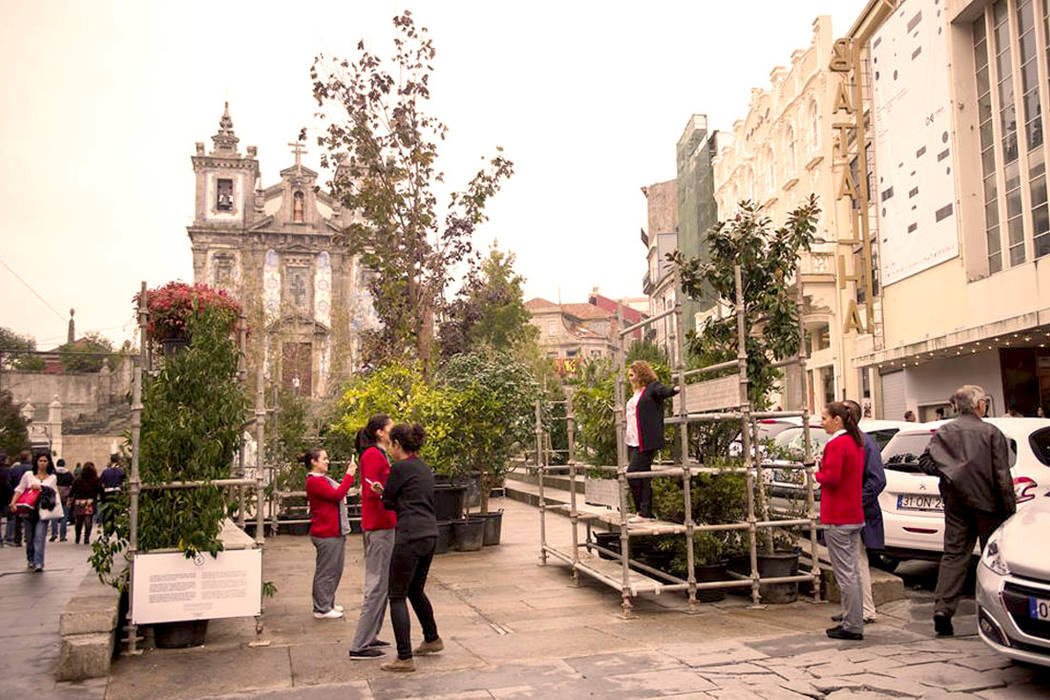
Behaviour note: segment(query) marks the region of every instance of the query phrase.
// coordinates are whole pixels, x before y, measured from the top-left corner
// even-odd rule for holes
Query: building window
[[[577,350],[573,349],[574,350],[567,350],[566,353],[566,357],[568,358],[572,358],[576,356],[577,354]]]
[[[217,180],[216,210],[220,211],[233,211],[233,179],[221,178]]]
[[[767,147],[766,151],[767,167],[767,176],[768,180],[767,187],[769,192],[774,192],[776,189],[776,163],[772,147]]]
[[[813,151],[818,151],[820,143],[819,107],[815,99],[810,101],[809,110],[810,134],[810,141]]]
[[[552,337],[556,335],[556,321],[552,320],[548,322],[548,336]]]
[[[787,151],[788,177],[794,177],[797,169],[795,134],[792,125],[787,125],[785,133],[785,142]]]
[[[1050,253],[1050,215],[1048,211],[1043,117],[1040,92],[1039,53],[1047,53],[1048,0],[997,0],[973,24],[973,34],[985,215],[985,225],[989,273],[1026,262],[1029,249],[1036,258]],[[1041,13],[1042,32],[1036,31],[1037,13]]]

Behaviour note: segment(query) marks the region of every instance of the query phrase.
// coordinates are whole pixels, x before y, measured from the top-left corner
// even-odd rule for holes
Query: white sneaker
[[[338,604],[333,604],[333,609],[341,613],[345,611],[343,606]]]
[[[635,515],[628,518],[627,523],[638,523],[645,522],[647,519],[643,516]]]
[[[333,608],[333,609],[329,611],[324,613],[314,612],[313,614],[316,619],[337,619],[343,617],[343,612],[340,611]]]

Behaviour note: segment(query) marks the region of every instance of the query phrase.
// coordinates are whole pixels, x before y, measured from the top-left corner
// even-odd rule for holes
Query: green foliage
[[[97,372],[101,370],[104,364],[108,364],[111,370],[116,368],[116,358],[112,342],[107,338],[96,332],[88,332],[81,341],[64,344],[57,349],[60,362],[64,370],[68,372]],[[108,354],[109,358],[102,355]]]
[[[10,363],[11,368],[22,371],[42,371],[46,365],[42,357],[31,354],[36,348],[36,343],[34,339],[28,336],[22,336],[5,327],[0,327],[0,351],[3,355],[4,364]]]
[[[12,393],[7,390],[0,390],[0,448],[6,455],[13,455],[25,448],[28,443],[27,424],[20,412],[20,406],[14,402]]]
[[[421,365],[417,362],[393,361],[369,373],[356,375],[347,383],[339,403],[339,418],[331,428],[353,439],[359,429],[363,428],[371,416],[382,412],[397,422],[421,421],[420,407],[428,402],[431,389],[424,380]]]
[[[762,207],[751,201],[742,201],[734,218],[719,222],[707,232],[711,259],[705,263],[700,258],[685,259],[679,250],[667,255],[678,266],[684,293],[697,300],[706,299],[736,306],[735,265],[742,267],[744,305],[748,332],[745,342],[748,355],[749,399],[755,408],[769,407],[768,397],[782,374],[772,365],[797,353],[799,343],[796,299],[792,286],[797,277],[800,254],[810,249],[814,239],[816,220],[819,214],[816,195],[811,195],[807,202],[788,214],[786,225],[773,230],[770,218],[762,214]],[[711,318],[688,337],[691,352],[717,362],[733,359],[737,354],[737,323],[735,314],[723,319]]]
[[[143,484],[230,478],[233,456],[240,443],[241,428],[249,403],[237,379],[238,347],[230,337],[228,319],[224,312],[206,309],[188,318],[191,346],[168,357],[157,375],[145,381],[140,446],[140,474]],[[169,490],[143,490],[139,500],[138,550],[143,551],[175,547],[190,557],[202,551],[215,555],[223,548],[217,537],[229,506],[226,488],[208,486],[200,488]],[[112,559],[126,550],[129,531],[126,494],[121,496],[114,532],[95,543],[91,563],[103,579],[112,574]]]
[[[338,166],[331,187],[345,209],[361,213],[346,230],[348,246],[374,274],[371,287],[376,312],[384,325],[366,341],[365,355],[375,367],[413,354],[430,370],[433,320],[443,301],[451,270],[470,255],[472,236],[477,226],[486,220],[485,205],[513,172],[513,164],[498,151],[468,182],[463,190],[450,193],[442,221],[434,188],[443,187],[444,175],[437,168],[438,144],[446,135],[447,127],[425,111],[435,50],[425,28],[417,28],[409,11],[394,18],[394,57],[389,62],[365,49],[364,40],[358,42],[356,59],[316,57],[310,72],[314,96],[319,106],[318,118],[326,125],[317,141],[322,150],[322,167]]]
[[[524,279],[513,270],[514,254],[501,252],[494,243],[487,257],[478,265],[472,265],[455,300],[448,304],[439,332],[442,355],[448,357],[457,354],[485,349],[497,351],[508,351],[538,337],[538,331],[530,322],[531,316],[524,306],[522,287]]]

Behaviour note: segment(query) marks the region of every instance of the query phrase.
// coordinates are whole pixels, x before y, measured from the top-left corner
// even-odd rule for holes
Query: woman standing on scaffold
[[[655,373],[646,361],[633,361],[628,370],[628,377],[634,392],[625,405],[625,441],[628,451],[629,463],[627,473],[650,471],[656,453],[665,446],[664,433],[664,401],[678,393],[678,388],[670,388],[660,383]],[[651,478],[628,479],[638,514],[630,518],[629,523],[652,517],[652,493]]]

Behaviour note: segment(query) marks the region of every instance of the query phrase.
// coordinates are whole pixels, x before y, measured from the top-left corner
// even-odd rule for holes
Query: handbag
[[[27,488],[18,498],[15,505],[15,511],[21,515],[27,515],[36,511],[38,502],[41,492],[37,490]]]
[[[94,515],[94,499],[74,499],[73,506],[75,517],[89,517]]]
[[[57,492],[54,489],[48,486],[42,486],[40,492],[40,496],[37,502],[37,511],[53,511],[56,507]]]

